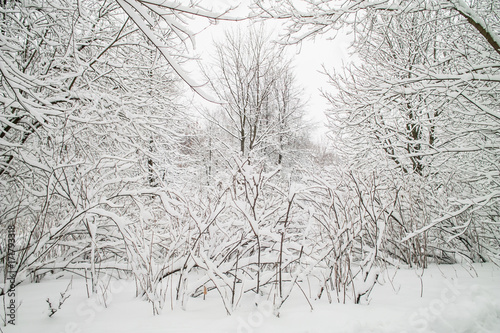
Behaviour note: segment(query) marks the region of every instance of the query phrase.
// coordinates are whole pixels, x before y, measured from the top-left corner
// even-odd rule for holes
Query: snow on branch
[[[491,29],[488,26],[484,19],[480,16],[473,10],[462,0],[448,0],[454,4],[455,8],[487,41],[493,48],[496,52],[500,54],[500,37]]]
[[[207,18],[219,20],[236,21],[246,19],[240,17],[227,15],[227,13],[236,8],[232,7],[221,13],[215,13],[211,11],[203,9],[199,7],[192,7],[184,6],[179,3],[170,1],[158,0],[141,0],[140,2],[147,6],[152,5],[162,8],[170,9],[170,10]]]
[[[400,242],[402,243],[421,234],[426,231],[445,221],[458,216],[466,211],[470,208],[474,206],[483,206],[490,202],[493,198],[500,197],[500,191],[494,191],[488,195],[468,200],[466,201],[464,206],[457,210],[453,212],[449,212],[445,213],[442,217],[436,219],[429,224],[413,232],[406,235]]]
[[[320,1],[306,0],[301,3],[307,6],[307,9],[298,8],[296,4],[288,1],[284,4],[280,2],[274,2],[256,1],[256,5],[263,17],[288,20],[294,21],[289,27],[286,44],[298,43],[307,38],[332,30],[336,30],[345,25],[352,24],[352,19],[355,15],[354,23],[360,18],[358,14],[369,11],[386,12],[395,15],[422,12],[431,12],[445,10],[455,11],[468,20],[469,24],[481,34],[496,52],[500,54],[500,38],[481,15],[471,8],[462,0],[420,1],[401,1],[397,0],[391,1],[383,0],[375,1],[371,0],[361,1],[346,1],[341,3],[333,1]],[[305,27],[310,27],[308,31],[302,32]]]
[[[188,14],[203,17],[209,19],[237,21],[247,19],[245,18],[232,17],[225,14],[233,8],[231,8],[221,14],[214,13],[200,8],[183,6],[175,2],[150,0],[146,1],[130,0],[117,0],[117,2],[123,10],[143,33],[154,46],[162,55],[180,78],[197,94],[208,101],[215,103],[221,102],[203,90],[204,85],[197,82],[185,71],[168,50],[169,46],[164,43],[160,38],[156,36],[150,26],[153,26],[154,20],[148,12],[151,11],[160,16],[169,27],[180,37],[180,34],[184,34],[194,42],[194,35],[185,25],[181,23],[178,17],[174,19],[168,16],[171,14]],[[169,9],[172,13],[165,11]]]

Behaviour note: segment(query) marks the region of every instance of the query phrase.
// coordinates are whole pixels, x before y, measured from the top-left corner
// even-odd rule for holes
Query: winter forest
[[[162,323],[162,329],[151,326],[149,332],[177,332],[169,326],[174,317],[193,322],[208,312],[204,328],[181,331],[195,332],[300,332],[298,328],[283,328],[287,319],[306,312],[315,328],[304,332],[393,332],[387,327],[337,328],[329,320],[329,312],[346,311],[350,315],[385,309],[376,303],[397,293],[397,275],[418,280],[415,294],[397,302],[416,301],[434,289],[429,272],[451,269],[476,276],[482,270],[491,275],[487,291],[463,287],[457,297],[479,311],[474,322],[489,322],[464,331],[436,319],[404,326],[408,332],[497,332],[500,327],[500,169],[500,1],[493,0],[252,0],[242,1],[90,0],[0,0],[0,266],[1,330],[31,333],[30,320],[47,332],[110,332],[117,322],[132,322],[134,314],[112,314],[122,305],[132,304],[148,322]],[[305,83],[297,77],[294,56],[316,39],[338,44],[339,35],[349,40],[349,60],[335,67],[317,65],[326,84],[314,92],[324,103],[325,124],[313,124]],[[95,316],[78,316],[78,311],[92,299]],[[213,41],[198,40],[209,33],[223,24],[224,28]],[[446,301],[445,308],[464,313],[472,312]],[[196,49],[199,42],[212,44],[209,49]],[[257,313],[263,318],[262,325],[250,318]],[[112,320],[98,329],[100,317]],[[223,323],[210,325],[214,316]],[[434,298],[447,289],[437,289]],[[265,305],[270,315],[261,315]]]

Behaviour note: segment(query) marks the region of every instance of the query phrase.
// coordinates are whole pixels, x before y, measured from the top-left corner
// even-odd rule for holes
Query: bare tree
[[[296,86],[295,80],[291,72],[290,62],[286,58],[281,47],[271,42],[270,37],[261,29],[252,28],[246,33],[239,30],[226,33],[225,40],[216,44],[216,56],[214,65],[210,71],[206,69],[205,74],[211,81],[212,90],[220,100],[225,101],[220,107],[220,118],[216,119],[212,116],[208,117],[211,122],[218,124],[222,132],[235,143],[235,150],[245,156],[252,152],[265,153],[269,156],[273,156],[274,163],[281,164],[285,155],[291,152],[296,143],[293,138],[299,136],[304,127],[303,114],[303,103],[299,95],[300,91]]]

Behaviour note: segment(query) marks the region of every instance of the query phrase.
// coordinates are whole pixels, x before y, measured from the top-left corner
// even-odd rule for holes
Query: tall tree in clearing
[[[292,73],[291,65],[280,46],[274,43],[264,30],[252,27],[248,31],[236,30],[226,33],[224,39],[216,43],[216,53],[213,67],[205,72],[214,93],[223,103],[215,114],[207,118],[218,126],[223,136],[227,136],[232,144],[232,150],[246,156],[252,153],[267,155],[274,164],[282,164],[285,160],[288,165],[300,154],[293,154],[305,137],[304,104],[300,97],[300,90]]]

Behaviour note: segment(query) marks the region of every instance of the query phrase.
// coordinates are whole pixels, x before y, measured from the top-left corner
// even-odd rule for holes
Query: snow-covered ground
[[[111,283],[110,288],[112,293],[105,308],[93,299],[87,298],[85,283],[83,279],[73,279],[69,297],[58,312],[49,318],[47,298],[56,305],[69,283],[70,278],[46,279],[40,283],[21,285],[16,288],[17,299],[21,304],[16,317],[16,326],[0,327],[3,332],[49,332],[53,333],[74,332],[104,333],[121,332],[245,332],[399,332],[500,332],[500,269],[492,264],[476,265],[472,268],[458,265],[432,266],[424,272],[409,269],[391,270],[392,278],[382,277],[370,296],[370,304],[329,304],[324,295],[322,299],[311,301],[313,312],[300,291],[283,305],[279,318],[272,314],[270,303],[264,299],[257,300],[251,295],[245,295],[240,307],[229,317],[226,312],[215,290],[208,293],[205,300],[198,298],[189,300],[185,311],[178,306],[165,305],[161,315],[153,316],[150,304],[136,297],[133,281]],[[314,299],[315,290],[303,290]]]

